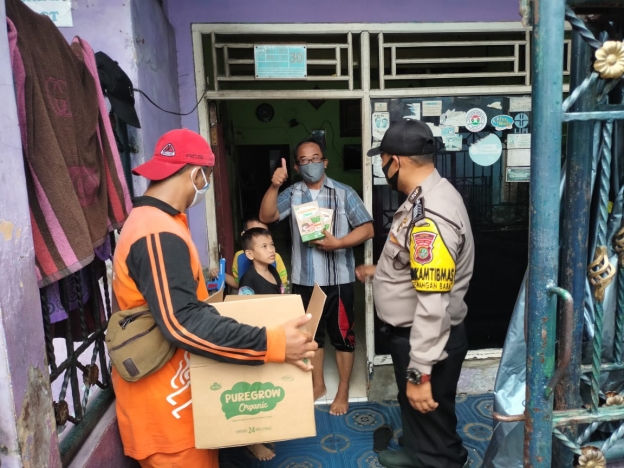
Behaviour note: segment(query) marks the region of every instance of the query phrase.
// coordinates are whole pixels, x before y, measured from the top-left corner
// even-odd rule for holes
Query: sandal
[[[375,430],[373,437],[374,444],[373,449],[374,452],[378,453],[387,448],[394,435],[391,425],[384,424]]]

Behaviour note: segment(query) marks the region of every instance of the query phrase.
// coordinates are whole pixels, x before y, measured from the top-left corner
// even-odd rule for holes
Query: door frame
[[[457,86],[426,88],[371,89],[370,81],[371,73],[370,61],[371,55],[370,34],[389,33],[490,32],[524,31],[530,37],[530,29],[517,22],[480,23],[391,23],[387,24],[365,23],[307,24],[241,24],[197,23],[192,25],[192,38],[196,91],[196,97],[200,102],[198,108],[199,133],[210,142],[210,131],[208,115],[208,100],[245,100],[262,99],[281,100],[334,99],[361,99],[362,147],[362,167],[363,201],[368,211],[372,212],[373,175],[371,161],[366,155],[371,146],[371,99],[414,98],[444,96],[531,95],[531,84],[499,86]],[[207,35],[222,34],[268,34],[360,34],[360,77],[361,89],[336,90],[328,89],[306,90],[230,90],[204,91],[210,79],[206,74],[202,36]],[[372,376],[373,366],[393,364],[390,355],[375,355],[374,326],[374,313],[372,283],[370,279],[366,281],[365,290],[366,349],[368,377]],[[211,264],[218,264],[218,243],[209,241],[217,238],[217,222],[214,191],[212,184],[206,196],[206,214],[209,245],[209,256]],[[503,349],[483,349],[469,352],[467,359],[500,358]],[[365,264],[372,264],[374,243],[370,240],[365,243]]]

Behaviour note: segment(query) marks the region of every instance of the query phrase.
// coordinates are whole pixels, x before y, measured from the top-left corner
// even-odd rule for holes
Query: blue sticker
[[[443,125],[440,126],[441,132],[441,136],[444,137],[454,136],[455,134],[455,127],[453,126],[441,126]]]
[[[469,148],[469,154],[474,163],[481,166],[490,166],[497,162],[500,158],[502,153],[502,141],[494,134],[488,134],[488,135],[472,144]]]
[[[501,130],[512,129],[514,122],[514,118],[508,115],[497,115],[491,119],[491,125],[497,130]]]
[[[528,126],[529,122],[529,118],[527,114],[525,113],[520,113],[515,116],[514,121],[516,127],[520,128],[524,128]]]

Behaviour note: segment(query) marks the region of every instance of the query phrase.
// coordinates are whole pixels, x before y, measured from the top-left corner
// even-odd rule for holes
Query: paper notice
[[[453,126],[458,127],[465,126],[466,122],[466,112],[452,110],[448,110],[440,116],[440,125]]]
[[[424,117],[431,116],[441,116],[442,112],[442,101],[423,101],[422,106],[422,114]]]
[[[388,110],[388,103],[386,102],[375,102],[374,105],[374,111],[377,112],[387,112]]]
[[[507,149],[507,166],[530,166],[530,159],[531,153],[530,149]]]
[[[382,169],[382,159],[380,155],[376,155],[371,158],[372,167],[374,176],[377,177],[383,178],[385,176]]]
[[[524,96],[522,97],[510,97],[509,112],[531,112],[531,96]]]
[[[502,110],[502,103],[499,101],[497,101],[487,105],[488,108],[494,108],[492,109]]]
[[[531,149],[531,134],[527,133],[528,134],[507,134],[507,149]]]
[[[410,115],[407,115],[402,118],[407,119],[420,120],[421,116],[421,110],[420,103],[409,103],[407,105],[410,111]]]
[[[372,115],[372,136],[375,141],[382,141],[383,137],[389,126],[390,118],[388,112],[374,112]]]

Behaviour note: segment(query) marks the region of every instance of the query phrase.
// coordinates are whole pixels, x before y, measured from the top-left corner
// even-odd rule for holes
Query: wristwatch
[[[428,374],[423,374],[418,370],[414,368],[407,368],[407,380],[412,383],[418,385],[431,381],[431,376]]]

